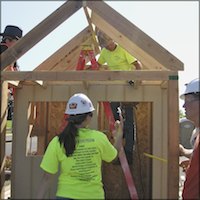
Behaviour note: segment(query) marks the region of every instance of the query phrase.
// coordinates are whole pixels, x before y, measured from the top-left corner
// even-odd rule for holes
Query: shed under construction
[[[35,199],[43,171],[39,167],[43,155],[49,142],[59,131],[62,123],[66,102],[74,93],[83,92],[92,100],[96,109],[92,123],[91,128],[100,130],[105,133],[112,142],[108,121],[105,116],[102,102],[120,102],[137,104],[135,110],[136,132],[137,138],[133,155],[133,164],[129,165],[136,187],[139,199],[178,199],[179,181],[178,151],[179,137],[178,86],[178,71],[183,69],[183,63],[137,27],[109,6],[103,1],[67,1],[22,38],[15,45],[4,52],[1,56],[1,79],[2,83],[1,92],[1,161],[2,167],[5,155],[5,133],[6,127],[7,93],[8,84],[16,88],[14,107],[12,156],[11,195],[13,199]],[[82,8],[88,21],[88,26],[32,71],[25,71],[17,72],[3,71],[10,64],[19,58],[63,22],[80,9]],[[96,29],[100,30],[112,38],[132,55],[142,62],[144,70],[130,71],[96,71],[92,70],[76,71],[76,67],[81,50],[85,45],[90,46],[94,49],[95,55],[99,55],[99,45],[96,39]],[[103,180],[107,199],[129,199],[130,197],[127,185],[120,165],[103,163]],[[56,179],[52,189],[46,198],[55,198]],[[127,84],[127,80],[133,80],[137,83],[133,87]],[[1,189],[4,181],[3,171],[1,166]],[[147,154],[153,155],[163,159],[151,159]],[[32,147],[34,139],[38,145]]]

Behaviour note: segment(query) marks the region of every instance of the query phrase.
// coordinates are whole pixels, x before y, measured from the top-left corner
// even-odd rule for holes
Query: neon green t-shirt
[[[104,199],[104,193],[102,181],[101,168],[102,160],[107,162],[111,162],[117,155],[117,151],[108,139],[106,135],[101,132],[94,130],[83,128],[79,129],[76,149],[71,157],[66,156],[64,147],[60,145],[59,141],[58,136],[54,137],[49,144],[42,161],[40,167],[45,171],[49,173],[53,174],[57,173],[60,165],[60,174],[58,180],[58,184],[56,196],[63,197],[78,199]]]
[[[132,63],[138,60],[131,55],[124,49],[119,45],[118,44],[116,48],[114,51],[110,51],[105,48],[103,48],[100,54],[98,61],[98,63],[102,65],[106,63],[107,63],[108,66],[110,70],[116,70],[123,71],[121,70],[128,71],[132,70],[133,66],[133,64]]]

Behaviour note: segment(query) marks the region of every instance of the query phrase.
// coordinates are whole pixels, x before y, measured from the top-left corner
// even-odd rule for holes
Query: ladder
[[[86,63],[86,57],[88,57],[91,63],[91,68],[89,69],[94,70],[98,70],[99,67],[95,57],[93,49],[88,45],[83,45],[82,49],[81,50],[78,62],[76,69],[77,70],[84,70]]]
[[[124,148],[122,147],[119,153],[119,158],[120,162],[125,178],[127,184],[131,199],[138,199],[138,195],[136,189],[132,176],[128,163],[124,150]],[[84,45],[80,53],[79,59],[77,65],[76,70],[84,70],[86,63],[86,58],[87,56],[90,62],[91,62],[91,66],[90,69],[93,70],[98,70],[99,66],[96,60],[94,52],[91,46],[85,45]],[[115,121],[111,107],[109,102],[102,102],[104,109],[104,111],[109,123],[109,128],[112,132],[114,129],[114,127]],[[66,120],[68,116],[65,114],[61,128],[62,131],[67,124],[67,120]]]

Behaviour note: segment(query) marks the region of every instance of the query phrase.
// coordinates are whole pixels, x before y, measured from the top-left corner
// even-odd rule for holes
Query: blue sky
[[[184,84],[199,76],[199,1],[117,1],[106,1],[109,5],[138,27],[144,32],[165,48],[184,63],[184,71],[179,72],[179,92],[182,93],[185,89]],[[42,40],[18,60],[18,62],[22,71],[28,71],[32,70],[83,29],[87,26],[87,21],[83,11],[83,9],[81,9]],[[27,33],[56,9],[64,3],[64,1],[1,1],[1,31],[2,33],[6,25],[11,24],[16,25],[22,28],[25,35]],[[182,106],[182,100],[180,100],[180,109]]]

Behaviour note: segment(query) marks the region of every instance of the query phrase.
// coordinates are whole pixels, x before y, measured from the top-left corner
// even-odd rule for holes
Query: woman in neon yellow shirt
[[[122,128],[117,121],[117,129],[118,129],[114,145],[114,147],[109,141],[106,135],[101,132],[87,128],[91,120],[93,114],[94,108],[92,103],[88,97],[81,93],[79,93],[74,95],[69,99],[65,113],[69,115],[68,119],[68,123],[66,127],[60,135],[53,138],[49,144],[40,166],[45,172],[38,195],[40,199],[44,198],[50,184],[52,178],[59,170],[59,164],[60,166],[60,174],[58,180],[58,185],[56,195],[57,199],[104,199],[104,194],[101,170],[102,161],[110,162],[117,157],[117,151],[119,151],[121,147],[122,133]]]

